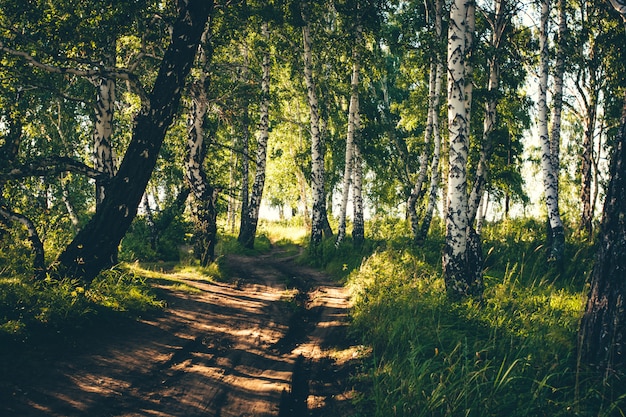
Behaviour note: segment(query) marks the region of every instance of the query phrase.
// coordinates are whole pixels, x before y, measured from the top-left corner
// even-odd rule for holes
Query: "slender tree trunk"
[[[256,168],[254,181],[247,213],[242,213],[242,226],[238,238],[239,242],[245,247],[249,248],[253,248],[257,228],[265,181],[265,177],[267,153],[267,146],[269,134],[269,110],[270,88],[270,66],[269,35],[268,22],[262,23],[262,34],[266,43],[263,54],[262,72],[261,93],[260,111],[259,134],[257,143]]]
[[[430,65],[429,78],[429,93],[427,119],[423,147],[419,157],[419,169],[417,178],[407,200],[407,212],[411,227],[413,238],[417,239],[419,227],[419,218],[416,207],[418,201],[423,194],[423,185],[425,181],[428,169],[428,158],[430,151],[430,144],[433,134],[433,130],[434,116],[433,118],[436,92],[435,93],[436,71],[437,71],[436,58],[433,59]]]
[[[621,125],[616,141],[610,169],[610,181],[607,188],[595,262],[591,278],[591,284],[585,312],[580,325],[579,338],[580,360],[582,364],[594,367],[604,375],[605,380],[613,376],[623,376],[626,363],[626,317],[625,313],[626,283],[623,276],[626,268],[626,100],[625,98],[622,112]],[[622,15],[626,16],[626,9]]]
[[[70,200],[70,194],[68,184],[66,179],[62,178],[61,180],[62,196],[62,200],[65,206],[70,220],[72,225],[72,228],[75,233],[80,230],[80,223],[73,205]]]
[[[550,152],[552,164],[552,168],[554,172],[559,172],[560,166],[560,147],[561,125],[563,102],[564,74],[565,70],[565,45],[567,33],[567,21],[566,0],[558,0],[559,14],[559,22],[557,48],[554,77],[554,85],[552,123],[550,138]],[[558,193],[558,180],[556,184]]]
[[[433,214],[437,199],[437,195],[439,187],[440,172],[441,138],[439,128],[439,113],[441,89],[443,73],[443,59],[437,47],[436,58],[435,89],[433,98],[432,109],[432,121],[434,146],[430,170],[431,172],[431,179],[429,188],[428,201],[422,222],[418,234],[414,235],[414,241],[418,244],[424,242],[428,234],[432,220]],[[438,44],[442,39],[442,0],[436,0],[435,5],[435,31]]]
[[[353,174],[354,178],[353,195],[353,228],[352,232],[353,244],[355,248],[361,248],[364,242],[364,216],[362,192],[363,174],[363,166],[361,152],[359,142],[355,140],[354,147],[354,159]],[[358,127],[359,124],[359,115],[357,114],[355,122]]]
[[[88,283],[104,268],[109,266],[120,242],[136,214],[137,209],[157,160],[158,154],[166,133],[177,111],[185,81],[193,63],[200,40],[212,8],[212,2],[204,0],[189,0],[179,3],[179,13],[174,22],[171,41],[165,53],[149,99],[149,107],[144,107],[137,116],[132,138],[118,171],[110,184],[100,209],[59,256],[57,273],[62,276],[80,277]]]
[[[236,146],[235,147],[236,138],[233,141],[233,150],[231,151],[229,169],[229,185],[228,204],[228,208],[227,221],[230,228],[231,233],[235,232],[236,225],[237,205],[237,199],[235,195],[236,183],[236,169],[238,165],[238,159],[236,151],[235,152]]]
[[[307,1],[302,1],[302,14],[304,25],[302,29],[303,33],[303,43],[304,75],[307,91],[310,114],[311,146],[312,168],[311,177],[312,199],[311,251],[316,252],[319,250],[322,238],[324,217],[325,217],[325,200],[324,183],[325,179],[324,168],[324,146],[319,127],[319,108],[315,85],[313,77],[311,42]]]
[[[346,216],[349,191],[352,184],[354,156],[354,147],[355,132],[357,129],[357,123],[359,108],[359,96],[358,92],[359,80],[359,56],[356,44],[353,48],[353,67],[351,83],[351,94],[349,108],[347,134],[346,139],[345,162],[341,203],[337,236],[336,245],[339,245],[345,237],[346,231]]]
[[[241,121],[242,159],[242,168],[241,193],[240,230],[246,228],[245,224],[247,220],[248,213],[249,197],[250,154],[249,147],[250,136],[249,119],[249,103],[247,98],[243,98],[243,104]],[[248,83],[248,68],[249,64],[248,55],[249,51],[246,43],[243,50],[244,62],[242,70],[242,83]]]
[[[150,205],[149,199],[148,192],[144,192],[142,200],[143,208],[146,214],[145,213],[146,220],[150,235],[150,246],[152,250],[157,251],[158,233],[157,228],[154,217],[153,211]]]
[[[558,171],[554,171],[553,160],[551,152],[551,144],[548,132],[548,122],[547,117],[548,113],[547,98],[548,74],[548,25],[550,6],[550,0],[542,0],[540,35],[540,59],[538,113],[538,128],[542,151],[541,165],[542,165],[544,189],[551,235],[548,239],[551,243],[547,260],[561,262],[564,250],[564,228],[560,217],[558,203]]]
[[[583,88],[578,82],[579,91],[584,97],[583,101],[585,109],[584,126],[581,160],[581,195],[582,214],[580,224],[580,229],[585,232],[587,236],[591,236],[592,232],[593,213],[592,204],[593,161],[594,141],[597,120],[598,94],[597,82],[594,69],[589,69],[589,79],[584,83],[588,93],[585,98]]]

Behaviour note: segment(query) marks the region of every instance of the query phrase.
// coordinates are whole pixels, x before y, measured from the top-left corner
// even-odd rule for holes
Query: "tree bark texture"
[[[203,35],[198,57],[199,74],[191,84],[191,107],[188,121],[185,166],[186,179],[193,196],[191,207],[193,226],[193,235],[192,239],[195,257],[200,260],[201,266],[206,266],[214,260],[214,252],[217,241],[217,211],[216,204],[218,190],[209,183],[204,167],[204,163],[206,155],[205,125],[204,121],[208,110],[208,98],[206,93],[209,80],[207,72],[211,56],[211,47],[208,43],[208,26]]]
[[[242,157],[241,161],[242,165],[241,173],[241,192],[240,229],[245,228],[244,224],[247,220],[250,186],[249,182],[250,170],[250,129],[249,106],[248,97],[244,97],[242,106],[241,127],[241,141]],[[248,83],[249,53],[247,43],[243,47],[242,54],[244,58],[244,62],[241,71],[241,81],[244,85]]]
[[[473,184],[469,199],[469,205],[468,222],[472,227],[476,219],[480,204],[483,198],[489,175],[489,160],[491,156],[492,146],[492,135],[496,127],[497,119],[497,111],[499,88],[500,73],[499,68],[499,49],[502,37],[507,24],[507,17],[503,2],[505,0],[497,0],[495,3],[495,12],[493,18],[488,20],[491,27],[491,37],[490,42],[491,54],[488,58],[488,62],[489,72],[487,86],[487,98],[485,104],[485,112],[483,122],[483,131],[482,140],[480,146],[480,153],[475,180]]]
[[[550,0],[542,0],[539,48],[540,52],[539,87],[538,110],[538,130],[542,152],[541,163],[543,175],[543,180],[550,230],[551,234],[548,239],[551,243],[547,260],[559,262],[562,258],[564,250],[564,229],[559,212],[558,199],[558,171],[554,170],[550,139],[548,132],[548,112],[547,99],[548,77],[548,26],[550,6]]]
[[[311,153],[312,163],[311,180],[312,198],[311,250],[317,251],[321,243],[323,230],[323,224],[326,213],[324,188],[325,184],[323,139],[320,132],[319,115],[319,107],[313,74],[312,63],[311,37],[310,33],[308,9],[309,6],[307,0],[301,3],[302,9],[302,14],[304,25],[302,29],[303,35],[303,46],[304,76],[306,85],[310,116]]]
[[[626,99],[622,111],[621,125],[613,152],[610,170],[610,180],[606,194],[595,262],[591,278],[591,285],[586,307],[581,323],[579,334],[580,359],[583,364],[597,368],[606,378],[616,374],[623,376],[626,363],[626,282],[624,278],[626,274]]]
[[[256,156],[256,170],[249,203],[247,206],[247,213],[242,213],[242,220],[238,240],[245,247],[253,249],[259,217],[259,212],[262,200],[265,182],[267,155],[267,149],[269,134],[269,113],[270,91],[270,54],[269,45],[270,37],[268,23],[264,22],[261,30],[265,44],[263,53],[262,70],[260,112],[259,130],[257,143]]]
[[[419,157],[419,169],[417,178],[407,200],[407,210],[413,236],[415,240],[418,236],[419,224],[419,218],[416,207],[418,201],[423,194],[423,185],[426,179],[428,168],[428,158],[430,151],[430,144],[433,134],[433,129],[434,117],[433,117],[436,93],[435,87],[437,66],[435,57],[430,64],[429,79],[429,92],[427,118],[426,126],[424,136],[423,148]]]
[[[439,128],[439,113],[441,88],[443,73],[443,59],[438,47],[435,55],[436,63],[436,68],[433,100],[431,108],[432,114],[433,144],[433,152],[430,169],[431,175],[430,183],[429,187],[428,200],[421,225],[417,234],[414,234],[414,242],[419,244],[425,240],[428,234],[432,220],[433,214],[437,199],[437,194],[439,189],[441,145],[441,138]],[[437,42],[442,41],[442,0],[435,1],[435,30]]]
[[[360,248],[363,244],[365,239],[364,234],[364,215],[362,191],[363,177],[363,162],[360,147],[358,141],[355,140],[354,147],[353,186],[353,228],[352,232],[353,244],[355,248]],[[359,116],[357,113],[356,118],[356,124],[359,125]]]
[[[93,135],[93,152],[94,168],[103,173],[109,178],[114,177],[115,171],[112,141],[115,97],[115,80],[110,77],[95,77],[91,79],[97,90],[97,97],[95,105],[95,117]],[[101,180],[96,180],[96,210],[98,210],[104,198],[106,191],[106,184]],[[106,45],[110,49],[106,54],[106,59],[109,66],[115,66],[115,41],[111,41],[111,45]]]
[[[443,252],[443,262],[444,276],[447,292],[451,298],[460,298],[470,295],[472,291],[472,283],[468,281],[467,266],[468,222],[467,174],[468,140],[467,134],[468,114],[465,97],[465,40],[467,4],[464,0],[456,0],[451,4],[448,38],[448,118],[449,140],[449,165],[446,222],[446,240]]]
[[[57,262],[57,275],[77,277],[89,282],[103,269],[111,265],[112,257],[136,214],[140,202],[154,167],[167,130],[172,122],[178,108],[185,81],[193,63],[213,2],[202,0],[189,0],[179,3],[179,14],[173,25],[172,38],[161,63],[159,71],[149,98],[149,106],[142,108],[135,121],[133,136],[116,175],[111,182],[100,209],[59,256]]]
[[[345,237],[346,231],[346,216],[349,191],[352,184],[354,157],[354,146],[355,133],[358,128],[357,122],[359,109],[359,95],[358,91],[359,81],[359,56],[356,45],[353,48],[353,68],[351,82],[351,92],[349,108],[347,132],[346,139],[345,162],[342,191],[342,197],[339,218],[339,222],[336,243],[338,245],[342,242]]]

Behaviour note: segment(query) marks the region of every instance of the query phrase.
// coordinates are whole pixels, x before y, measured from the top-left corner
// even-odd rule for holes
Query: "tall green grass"
[[[589,373],[578,369],[576,357],[577,330],[586,296],[585,280],[592,262],[593,247],[583,242],[569,242],[567,250],[569,262],[557,268],[547,266],[541,242],[540,224],[517,223],[496,225],[485,231],[486,272],[484,297],[480,300],[469,300],[453,303],[446,298],[439,260],[441,237],[432,239],[436,244],[421,248],[401,247],[395,244],[381,247],[349,275],[348,283],[353,295],[352,327],[356,337],[371,348],[371,355],[365,362],[366,390],[360,398],[364,415],[381,416],[569,416],[624,415],[626,389],[617,384],[604,386]]]

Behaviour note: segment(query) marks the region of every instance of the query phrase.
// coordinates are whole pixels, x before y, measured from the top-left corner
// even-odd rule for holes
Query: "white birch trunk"
[[[489,160],[492,146],[491,141],[491,137],[496,125],[498,99],[497,98],[499,86],[499,51],[501,39],[507,24],[503,2],[504,0],[496,0],[493,20],[489,22],[491,27],[491,33],[490,46],[493,54],[488,58],[489,72],[487,90],[487,99],[485,103],[485,112],[483,122],[483,131],[480,154],[477,168],[476,177],[469,198],[469,206],[468,221],[470,225],[474,224],[483,196],[488,179],[489,171]]]
[[[549,223],[551,231],[551,246],[549,254],[549,260],[553,261],[557,261],[562,258],[564,247],[564,236],[563,225],[560,217],[558,205],[558,172],[555,172],[553,168],[550,139],[548,135],[548,114],[547,97],[548,75],[548,26],[550,7],[550,0],[542,0],[540,31],[540,56],[538,114],[538,132],[541,144],[542,154],[541,163],[543,175],[544,190],[548,214]]]
[[[353,50],[353,69],[351,83],[351,94],[349,107],[348,122],[346,140],[345,163],[343,182],[341,206],[339,216],[339,221],[336,245],[339,245],[345,237],[346,231],[346,215],[349,192],[352,181],[352,172],[354,148],[354,138],[357,127],[357,121],[359,109],[359,97],[358,93],[359,77],[359,56],[355,46]]]
[[[256,158],[256,170],[249,203],[245,221],[242,221],[242,226],[239,236],[239,241],[246,247],[253,248],[257,228],[265,181],[267,156],[267,147],[269,135],[269,112],[270,90],[270,72],[269,31],[267,22],[263,22],[261,32],[266,43],[263,54],[262,69],[260,112],[259,130],[257,143]]]
[[[419,157],[419,162],[420,166],[417,178],[407,201],[407,210],[413,236],[415,240],[418,236],[419,222],[416,207],[418,201],[422,194],[422,190],[428,169],[428,157],[430,144],[433,132],[433,128],[435,107],[435,87],[437,66],[435,62],[436,58],[434,58],[430,65],[429,78],[429,92],[427,120],[424,137],[423,149]]]
[[[308,2],[302,1],[302,16],[305,23],[302,29],[303,37],[303,49],[304,75],[307,91],[310,114],[311,146],[312,168],[311,176],[312,204],[311,247],[315,252],[321,243],[322,238],[323,224],[325,213],[324,170],[323,143],[319,126],[319,107],[313,75],[312,64],[311,38],[308,20]]]
[[[437,196],[439,188],[440,171],[441,139],[439,128],[439,107],[441,87],[441,82],[443,74],[443,66],[440,56],[437,64],[435,88],[436,91],[433,116],[433,138],[434,144],[433,153],[430,170],[431,170],[431,179],[429,189],[428,201],[427,205],[419,232],[415,239],[417,243],[424,241],[427,237],[437,200]]]
[[[467,126],[468,122],[465,95],[465,39],[467,6],[465,0],[454,0],[451,6],[448,40],[448,108],[449,150],[449,164],[446,224],[446,240],[443,256],[443,265],[445,282],[448,293],[453,297],[466,295],[469,291],[465,276],[468,220],[467,183],[467,167],[468,147]]]
[[[561,117],[562,117],[563,97],[565,62],[565,40],[567,29],[566,0],[559,0],[559,23],[557,49],[554,76],[553,113],[552,114],[552,123],[550,139],[551,159],[554,171],[558,172],[559,168],[560,152]]]
[[[97,97],[95,105],[95,118],[93,134],[93,152],[94,168],[105,173],[111,178],[115,173],[115,167],[113,149],[111,141],[113,130],[113,123],[115,96],[115,79],[103,77],[103,78],[98,77],[90,80],[97,87]],[[105,196],[105,187],[101,181],[96,181],[96,209],[98,209]],[[107,65],[115,66],[115,42],[112,42],[111,48],[111,52],[107,58]]]
[[[354,247],[359,248],[361,247],[364,241],[364,217],[362,191],[363,175],[363,167],[361,151],[358,141],[355,140],[354,145],[354,159],[353,174],[354,178],[353,189],[353,226],[352,235]],[[357,127],[360,122],[359,114],[357,112],[355,123]]]

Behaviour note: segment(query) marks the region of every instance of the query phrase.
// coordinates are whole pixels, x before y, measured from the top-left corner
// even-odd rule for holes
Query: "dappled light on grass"
[[[350,275],[348,283],[353,294],[354,306],[352,314],[354,327],[366,345],[373,346],[368,368],[371,387],[362,400],[364,409],[372,409],[373,416],[498,416],[577,415],[587,415],[599,401],[589,398],[607,396],[605,392],[592,394],[576,380],[576,336],[586,294],[584,286],[575,287],[565,271],[555,275],[542,269],[530,267],[539,255],[531,251],[520,263],[512,261],[502,272],[494,264],[485,279],[486,289],[482,299],[470,299],[453,303],[446,298],[443,280],[439,269],[425,262],[428,257],[418,249],[387,249],[375,253]],[[603,400],[618,410],[624,406],[618,389],[613,400]]]

